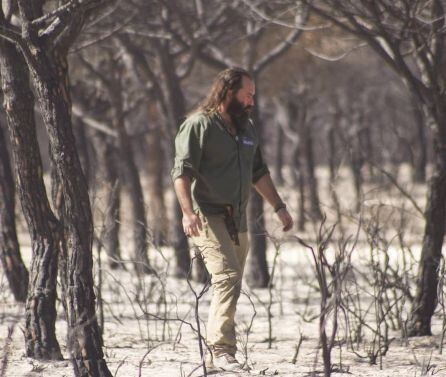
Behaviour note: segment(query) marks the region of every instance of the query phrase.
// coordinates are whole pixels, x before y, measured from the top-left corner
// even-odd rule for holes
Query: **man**
[[[201,254],[211,277],[213,289],[207,326],[207,340],[213,353],[207,359],[207,364],[225,370],[236,370],[242,368],[235,358],[236,348],[236,340],[234,319],[237,301],[240,294],[242,277],[248,249],[246,209],[250,190],[252,186],[272,205],[286,232],[293,227],[293,221],[275,188],[261,154],[258,136],[249,115],[254,105],[255,86],[248,72],[240,68],[231,68],[220,72],[216,78],[209,94],[199,107],[185,121],[181,126],[175,140],[176,155],[172,176],[176,193],[182,209],[183,217],[182,223],[185,234],[191,238]]]

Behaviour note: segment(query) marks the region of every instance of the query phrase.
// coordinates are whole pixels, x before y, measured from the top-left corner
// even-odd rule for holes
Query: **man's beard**
[[[236,97],[233,97],[229,103],[227,108],[227,112],[231,118],[234,125],[239,128],[244,126],[248,120],[253,106],[245,106],[238,101]]]

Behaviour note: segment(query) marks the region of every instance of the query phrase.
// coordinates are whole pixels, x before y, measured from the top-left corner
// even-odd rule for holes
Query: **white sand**
[[[259,300],[268,303],[268,290],[256,290],[250,293],[257,313],[248,340],[248,364],[255,369],[252,374],[262,371],[267,375],[294,376],[305,376],[314,369],[315,356],[318,350],[318,318],[307,324],[297,313],[308,312],[308,318],[319,312],[319,297],[317,292],[304,284],[304,279],[316,284],[306,251],[295,245],[284,245],[279,261],[273,294],[272,311],[274,315],[272,328],[274,341],[270,350],[266,341],[268,330],[266,310]],[[147,321],[143,318],[141,309],[135,300],[136,284],[131,272],[108,272],[104,273],[105,328],[104,339],[107,362],[112,373],[117,376],[138,376],[141,364],[141,376],[178,376],[187,375],[200,364],[199,350],[196,336],[187,326],[176,321],[166,322],[164,330],[162,321]],[[446,375],[446,360],[439,352],[441,326],[440,319],[436,318],[433,330],[436,336],[410,339],[407,347],[397,331],[390,336],[395,338],[382,362],[382,369],[379,365],[370,365],[366,360],[362,360],[343,345],[341,354],[338,346],[333,350],[332,360],[338,367],[342,356],[342,367],[355,376],[421,376],[422,364],[431,359],[430,364],[435,366],[433,370],[436,376]],[[60,377],[73,375],[70,362],[38,362],[24,356],[23,325],[23,306],[14,304],[12,298],[4,290],[0,305],[0,335],[4,345],[8,327],[17,321],[9,354],[6,376],[43,376]],[[193,305],[194,297],[186,282],[169,277],[166,281],[167,317],[184,319],[195,324],[193,316]],[[160,292],[160,282],[151,277],[146,277],[144,290],[149,297],[147,309],[150,313],[164,317],[164,307],[155,303],[164,297]],[[253,308],[246,296],[242,296],[238,308],[237,318],[240,337],[246,337],[245,330],[253,315]],[[61,313],[57,322],[58,339],[66,357],[65,340],[66,327]],[[200,318],[206,319],[210,293],[207,292],[200,303]],[[301,332],[304,337],[295,366],[291,361]],[[367,355],[367,342],[359,346],[359,354]],[[200,368],[192,375],[197,376],[203,373]],[[339,331],[342,337],[345,328],[341,324]],[[304,303],[310,291],[308,308]],[[193,284],[198,290],[202,285]],[[239,359],[243,361],[243,355],[239,353]],[[318,363],[317,371],[323,367]],[[159,268],[162,262],[157,258]],[[343,374],[333,373],[334,377]],[[4,277],[1,285],[5,287]]]

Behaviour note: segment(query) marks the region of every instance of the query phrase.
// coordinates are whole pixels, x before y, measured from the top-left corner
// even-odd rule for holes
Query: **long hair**
[[[232,90],[235,95],[242,85],[242,80],[243,76],[252,79],[252,76],[244,68],[235,67],[226,69],[220,72],[215,79],[212,85],[210,92],[207,96],[198,106],[193,112],[203,112],[208,115],[209,115],[217,111],[219,106],[223,103],[229,90]]]

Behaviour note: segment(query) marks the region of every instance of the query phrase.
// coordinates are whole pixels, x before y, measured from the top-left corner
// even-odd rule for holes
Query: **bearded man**
[[[241,290],[241,282],[248,249],[248,240],[246,211],[250,190],[252,185],[273,208],[286,231],[292,228],[293,221],[273,183],[259,147],[259,139],[254,125],[249,115],[254,105],[255,85],[249,73],[242,68],[231,68],[218,73],[209,94],[199,106],[182,124],[175,140],[176,157],[172,175],[175,191],[183,212],[182,224],[185,234],[190,237],[202,255],[205,265],[211,276],[213,290],[207,325],[207,340],[212,352],[206,359],[207,366],[230,371],[242,369],[235,357],[236,350],[235,317],[236,306]]]

